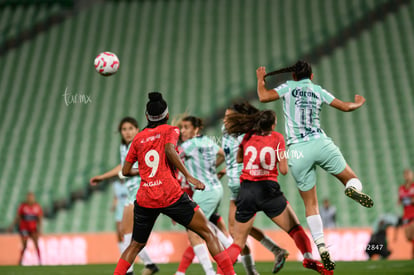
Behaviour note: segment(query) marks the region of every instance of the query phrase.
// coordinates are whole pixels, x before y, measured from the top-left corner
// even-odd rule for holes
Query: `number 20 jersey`
[[[165,151],[165,145],[172,142],[176,147],[180,132],[178,128],[164,124],[153,128],[147,128],[137,134],[134,139],[130,147],[126,160],[131,163],[138,162],[141,179],[141,184],[136,196],[136,201],[139,206],[150,208],[163,208],[169,206],[178,200],[183,193],[180,184],[177,179],[177,171],[168,161]]]
[[[267,135],[263,136],[254,134],[253,135],[247,134],[244,137],[240,145],[243,150],[243,166],[242,173],[240,177],[241,181],[245,180],[256,181],[262,181],[266,180],[277,181],[278,171],[277,164],[279,159],[285,158],[285,142],[282,134],[274,131]]]

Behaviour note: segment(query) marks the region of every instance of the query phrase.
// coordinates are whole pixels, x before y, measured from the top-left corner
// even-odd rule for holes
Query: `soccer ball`
[[[119,60],[117,56],[113,53],[109,52],[103,52],[98,55],[95,59],[94,63],[96,71],[100,74],[104,76],[109,76],[114,74],[118,71],[119,67]]]

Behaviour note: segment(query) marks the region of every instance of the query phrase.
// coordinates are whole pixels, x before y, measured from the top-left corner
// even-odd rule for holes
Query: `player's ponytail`
[[[274,125],[276,121],[276,115],[274,111],[270,110],[263,110],[265,111],[261,111],[258,115],[258,118],[253,129],[254,132],[259,133],[271,131],[273,123]]]
[[[229,107],[230,110],[243,114],[251,114],[258,113],[259,111],[259,110],[248,102],[246,101],[239,103],[235,103]]]
[[[298,80],[309,78],[311,77],[312,73],[312,69],[311,65],[307,62],[305,61],[299,60],[292,66],[284,68],[271,72],[267,73],[264,77],[266,80],[266,77],[278,74],[285,73],[293,72]]]
[[[260,111],[252,114],[247,114],[239,113],[235,112],[230,114],[226,117],[225,124],[226,130],[228,134],[236,136],[247,133],[252,134],[261,134],[265,132],[271,131],[272,126],[276,120],[276,114],[271,110],[266,110]]]

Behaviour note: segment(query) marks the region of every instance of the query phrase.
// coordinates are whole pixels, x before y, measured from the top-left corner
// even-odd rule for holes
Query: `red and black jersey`
[[[42,217],[43,216],[43,212],[41,207],[38,203],[30,204],[24,202],[19,206],[18,210],[18,214],[20,218],[20,222],[19,227],[22,231],[22,229],[32,228],[36,228],[38,222],[41,216]]]
[[[277,164],[280,158],[284,158],[285,145],[285,141],[282,134],[274,131],[267,135],[246,134],[241,142],[240,147],[243,151],[243,166],[242,173],[239,180],[262,181],[268,180],[277,181],[278,171]]]
[[[180,132],[178,128],[165,124],[152,128],[147,128],[136,135],[130,147],[126,160],[131,163],[138,162],[141,179],[141,184],[136,196],[137,203],[142,207],[151,208],[163,208],[169,206],[178,200],[183,193],[180,184],[177,179],[177,170],[168,161],[165,152],[165,145],[172,142],[176,147]]]
[[[404,185],[401,185],[399,189],[399,199],[402,204],[403,204],[404,208],[403,219],[414,219],[414,205],[412,201],[414,197],[414,181],[408,188]]]

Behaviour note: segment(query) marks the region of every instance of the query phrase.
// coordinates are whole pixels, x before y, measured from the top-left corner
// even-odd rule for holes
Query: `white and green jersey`
[[[197,136],[193,138],[186,141],[181,144],[184,154],[185,164],[191,174],[196,178],[205,184],[206,188],[204,189],[207,191],[211,188],[215,188],[221,186],[221,183],[218,178],[216,172],[216,164],[217,154],[220,148],[213,140],[207,137],[203,136]]]
[[[222,139],[222,145],[225,155],[226,173],[229,178],[228,186],[235,185],[240,185],[240,180],[239,180],[243,166],[243,163],[237,163],[237,154],[241,141],[243,140],[244,134],[237,137],[234,137],[226,133],[225,129],[223,124],[222,131],[223,134]]]
[[[313,84],[310,79],[304,79],[299,81],[288,81],[274,89],[283,100],[283,106],[285,121],[285,129],[287,137],[287,145],[316,139],[322,137],[326,137],[325,133],[320,127],[320,120],[319,116],[323,103],[329,104],[336,98],[330,93],[318,85]]]
[[[133,177],[128,177],[125,181],[125,186],[127,187],[128,191],[129,202],[133,202],[135,200],[136,194],[139,188],[141,180],[141,176],[135,176]],[[126,157],[128,153],[131,143],[129,145],[121,144],[120,149],[121,166],[123,167],[125,162]],[[133,168],[138,168],[138,162],[137,162],[133,164]]]

